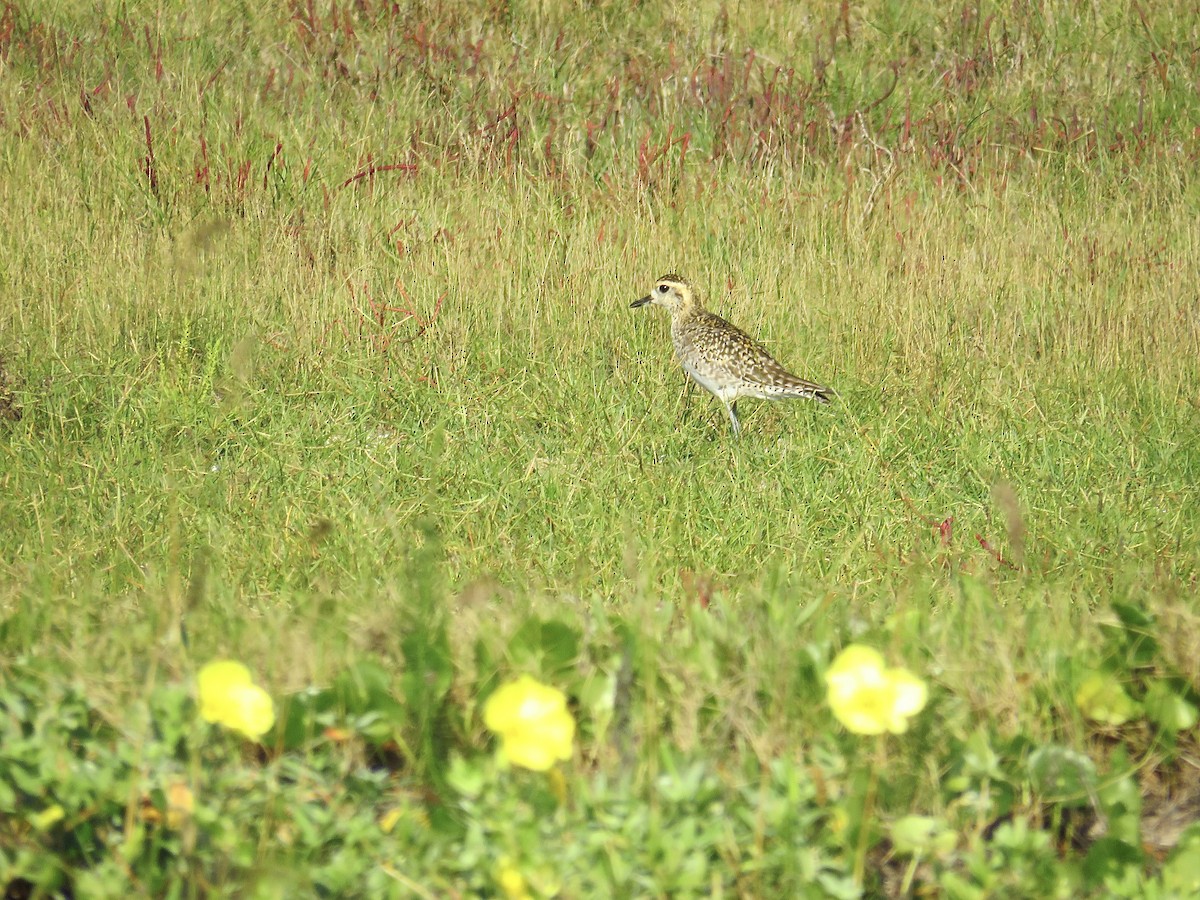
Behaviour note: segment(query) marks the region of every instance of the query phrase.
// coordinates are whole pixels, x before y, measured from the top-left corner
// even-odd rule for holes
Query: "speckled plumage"
[[[671,336],[680,363],[692,378],[721,401],[727,408],[735,435],[741,431],[735,404],[742,397],[766,399],[801,397],[828,403],[833,393],[828,387],[792,375],[758,342],[722,318],[704,309],[691,285],[678,275],[669,274],[661,277],[650,294],[632,303],[635,308],[649,303],[666,307],[671,313]]]

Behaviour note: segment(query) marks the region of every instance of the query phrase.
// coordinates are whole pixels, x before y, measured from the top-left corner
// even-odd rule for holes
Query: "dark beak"
[[[648,295],[634,301],[630,305],[631,308],[637,308],[647,304],[651,302],[652,297]]]

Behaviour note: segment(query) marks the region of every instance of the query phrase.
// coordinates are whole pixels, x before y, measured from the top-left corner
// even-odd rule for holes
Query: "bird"
[[[664,307],[671,313],[671,335],[676,354],[683,368],[695,381],[721,401],[729,416],[735,437],[740,435],[741,427],[737,413],[737,401],[742,398],[775,399],[800,397],[828,404],[835,393],[830,387],[792,375],[761,344],[724,319],[706,310],[691,283],[672,272],[659,278],[650,294],[632,302],[629,307],[637,308],[650,304]]]

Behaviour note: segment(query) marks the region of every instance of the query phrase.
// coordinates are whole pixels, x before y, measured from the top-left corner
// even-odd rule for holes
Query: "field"
[[[0,884],[7,897],[1186,897],[1200,891],[1200,20],[1192,3],[876,1],[760,4],[327,0],[260,5],[57,1],[0,5]],[[629,309],[665,271],[685,274],[712,309],[756,335],[791,369],[838,391],[834,404],[743,402],[740,439],[712,396],[686,385],[660,309]],[[847,645],[868,645],[925,683],[929,701],[902,733],[855,734],[827,702],[827,672]],[[488,697],[521,674],[562,692],[577,729],[571,756],[544,773],[505,760],[484,720]],[[277,722],[257,737],[207,720],[196,674],[218,658],[240,661],[272,700]]]

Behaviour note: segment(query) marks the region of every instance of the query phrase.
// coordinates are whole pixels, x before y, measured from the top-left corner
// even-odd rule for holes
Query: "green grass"
[[[0,21],[0,720],[0,784],[0,883],[87,895],[269,895],[273,878],[306,895],[496,895],[502,857],[524,871],[535,897],[730,895],[1167,896],[1190,880],[1186,838],[1158,841],[1154,815],[1197,794],[1195,727],[1172,727],[1155,690],[1194,710],[1200,692],[1194,603],[1200,571],[1200,307],[1196,298],[1199,30],[1186,5],[892,3],[725,6],[539,3],[483,8],[448,0],[422,6],[293,4],[291,11],[70,3],[5,6]],[[744,436],[733,440],[719,403],[685,387],[662,316],[627,307],[666,270],[687,274],[712,308],[759,336],[791,369],[837,389],[835,405],[743,403]],[[491,770],[478,705],[502,678],[527,671],[568,691],[581,733],[563,804],[536,779]],[[932,702],[909,734],[881,741],[848,736],[823,705],[823,671],[838,648],[868,642],[930,682]],[[197,728],[188,691],[196,667],[218,655],[246,661],[294,728],[256,753]],[[1075,690],[1091,671],[1109,672],[1141,706],[1127,723],[1096,723],[1078,707]],[[929,815],[958,836],[956,846],[904,856],[888,830],[907,814]],[[200,804],[185,827],[165,828],[165,790],[182,777]],[[1042,777],[1047,753],[1079,783]],[[57,804],[65,820],[42,828],[36,814]]]

